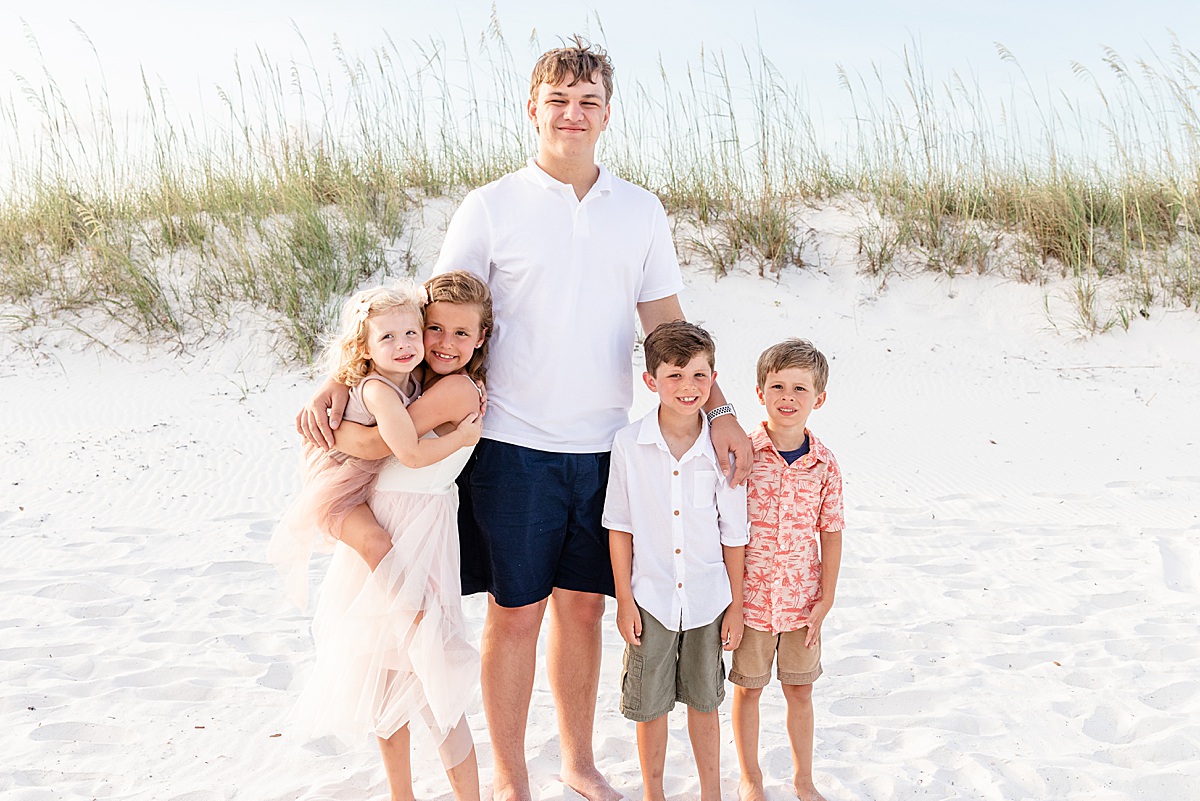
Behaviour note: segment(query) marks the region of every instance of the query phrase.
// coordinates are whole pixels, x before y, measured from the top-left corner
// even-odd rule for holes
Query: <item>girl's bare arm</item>
[[[392,453],[405,465],[414,468],[427,466],[443,459],[462,447],[472,445],[478,441],[481,427],[478,415],[474,414],[464,420],[449,434],[437,438],[421,439],[407,410],[394,391],[380,382],[369,382],[363,389],[363,400],[368,409],[376,418],[379,431]]]

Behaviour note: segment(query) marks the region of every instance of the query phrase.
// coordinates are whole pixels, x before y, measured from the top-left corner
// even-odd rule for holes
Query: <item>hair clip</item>
[[[368,317],[370,312],[371,302],[370,297],[360,297],[351,309],[351,318],[357,322],[364,322]]]

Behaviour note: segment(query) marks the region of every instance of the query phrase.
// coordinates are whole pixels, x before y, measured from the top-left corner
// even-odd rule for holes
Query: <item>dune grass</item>
[[[294,356],[309,358],[343,295],[365,282],[416,269],[402,243],[415,208],[427,199],[480,185],[520,166],[535,144],[523,113],[527,81],[496,26],[452,57],[446,44],[383,45],[365,58],[337,51],[339,76],[319,76],[297,63],[277,64],[265,53],[238,68],[238,83],[220,90],[221,112],[200,122],[172,117],[170,96],[144,79],[145,113],[135,134],[115,124],[103,83],[87,87],[92,104],[73,109],[50,72],[22,80],[22,96],[4,101],[14,167],[0,211],[0,292],[12,318],[26,323],[87,309],[104,311],[132,337],[178,339],[220,328],[230,309],[247,302],[267,311]],[[762,55],[743,55],[731,66],[722,55],[703,54],[685,74],[624,77],[618,86],[619,121],[602,140],[602,157],[616,172],[655,190],[673,215],[688,222],[676,244],[710,263],[717,275],[748,259],[763,275],[805,266],[803,211],[815,203],[849,196],[879,212],[859,230],[861,268],[882,278],[920,268],[955,274],[1000,272],[1028,282],[1067,276],[1074,284],[1075,327],[1086,334],[1126,325],[1155,306],[1195,307],[1200,299],[1200,114],[1194,87],[1200,80],[1200,58],[1175,41],[1167,58],[1128,65],[1111,50],[1102,65],[1119,79],[1110,97],[1084,65],[1075,65],[1082,89],[1101,99],[1102,118],[1085,118],[1068,98],[1038,98],[1015,65],[1012,97],[996,101],[956,76],[936,82],[907,51],[895,79],[840,73],[842,89],[854,106],[853,125],[832,140],[819,129],[802,93]],[[30,112],[37,118],[37,136],[21,134]]]

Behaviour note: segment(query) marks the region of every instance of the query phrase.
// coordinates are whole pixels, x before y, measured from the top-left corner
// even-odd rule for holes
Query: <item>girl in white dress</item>
[[[450,273],[427,281],[424,394],[409,407],[408,420],[415,434],[438,433],[415,442],[397,438],[391,425],[376,411],[377,428],[358,417],[338,429],[336,449],[367,458],[345,460],[372,464],[394,444],[413,458],[383,460],[367,502],[339,514],[335,551],[322,589],[313,626],[317,649],[315,669],[296,706],[295,717],[305,735],[331,734],[351,743],[365,731],[376,734],[393,800],[412,799],[409,722],[419,717],[432,733],[458,801],[477,801],[479,795],[477,763],[465,714],[478,686],[479,660],[461,611],[455,480],[470,453],[470,447],[453,448],[462,437],[478,439],[479,388],[491,325],[491,301],[485,284],[467,273]],[[446,458],[430,465],[414,447],[452,450]],[[398,397],[415,392],[411,384],[392,392]],[[369,407],[374,395],[369,384],[362,390]]]

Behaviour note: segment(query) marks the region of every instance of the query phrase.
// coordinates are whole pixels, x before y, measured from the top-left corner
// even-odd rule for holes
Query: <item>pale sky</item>
[[[656,83],[658,58],[681,81],[686,63],[696,64],[701,47],[737,62],[743,49],[761,49],[791,83],[801,84],[817,109],[814,115],[845,116],[835,66],[866,75],[878,64],[886,73],[898,71],[902,49],[917,42],[929,77],[940,83],[955,71],[986,92],[1005,92],[1020,75],[997,57],[994,42],[1001,42],[1016,56],[1032,82],[1091,100],[1093,94],[1071,70],[1073,60],[1104,76],[1103,47],[1112,47],[1128,60],[1167,55],[1172,31],[1185,47],[1200,48],[1200,12],[1183,0],[1145,0],[1139,3],[1011,0],[982,3],[936,0],[832,2],[803,0],[687,1],[610,0],[602,5],[571,0],[556,3],[496,0],[499,21],[522,73],[536,53],[572,32],[586,32],[609,48],[620,79]],[[409,41],[444,40],[450,53],[461,53],[464,37],[472,48],[488,25],[492,3],[479,0],[451,3],[360,0],[211,0],[198,4],[165,3],[160,0],[48,0],[0,10],[0,101],[26,120],[31,113],[15,74],[39,85],[39,60],[22,26],[23,19],[40,47],[46,67],[72,103],[79,102],[85,78],[95,92],[101,67],[115,113],[144,111],[140,70],[144,68],[152,86],[165,85],[182,113],[193,114],[214,104],[215,86],[233,84],[235,55],[247,61],[262,47],[277,64],[296,60],[336,74],[333,51],[335,35],[347,53],[367,55],[390,35],[403,49]],[[85,30],[99,55],[99,63],[73,25]],[[535,29],[541,45],[528,43]]]

